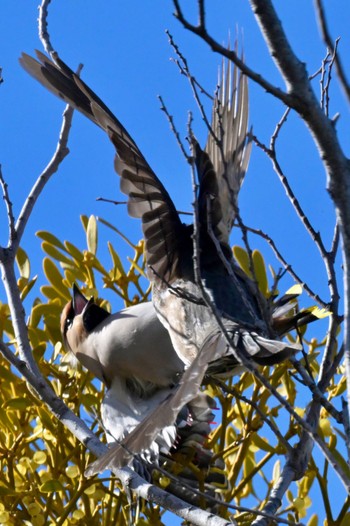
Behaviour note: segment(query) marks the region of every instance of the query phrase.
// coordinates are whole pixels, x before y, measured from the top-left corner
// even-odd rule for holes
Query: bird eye
[[[65,327],[64,325],[65,333],[72,327],[73,322],[73,318],[67,318],[65,322]]]

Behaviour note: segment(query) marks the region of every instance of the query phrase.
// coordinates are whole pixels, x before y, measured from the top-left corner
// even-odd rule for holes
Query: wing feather
[[[160,278],[169,282],[176,278],[179,259],[179,244],[184,228],[179,218],[174,205],[168,193],[147,162],[131,136],[120,122],[103,102],[57,55],[53,61],[37,50],[38,61],[23,52],[20,62],[26,71],[54,94],[82,113],[105,131],[106,131],[116,150],[115,168],[121,179],[121,189],[128,197],[128,211],[131,216],[141,218],[145,237],[146,258],[152,265],[155,272],[150,274],[150,280]]]
[[[211,129],[204,152],[195,142],[195,151],[198,175],[201,182],[201,188],[199,208],[201,212],[200,221],[204,225],[208,220],[207,195],[211,195],[211,208],[210,213],[211,225],[218,240],[223,243],[228,244],[230,234],[236,215],[238,195],[248,166],[251,150],[251,141],[248,135],[248,116],[249,110],[247,78],[238,72],[236,67],[229,63],[225,72],[224,63],[222,67],[219,91],[213,105]]]

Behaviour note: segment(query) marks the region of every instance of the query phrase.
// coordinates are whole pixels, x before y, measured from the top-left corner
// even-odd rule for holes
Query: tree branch
[[[350,86],[345,73],[339,54],[336,49],[335,44],[330,34],[327,22],[325,11],[322,0],[315,0],[315,10],[317,18],[320,28],[323,40],[325,44],[333,55],[340,84],[349,103],[350,103]]]

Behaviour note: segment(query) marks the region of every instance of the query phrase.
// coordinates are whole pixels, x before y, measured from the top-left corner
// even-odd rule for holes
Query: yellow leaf
[[[27,296],[36,282],[37,281],[37,277],[36,275],[33,279],[28,282],[27,283],[22,289],[21,292],[21,301],[23,301]]]
[[[57,237],[50,233],[46,231],[38,231],[37,233],[36,231],[36,236],[50,244],[55,246],[62,250],[66,250],[64,245],[63,244]]]
[[[43,464],[45,463],[47,458],[47,454],[43,451],[36,451],[33,456],[33,461],[37,464]]]
[[[321,418],[319,422],[319,432],[320,430],[323,437],[331,436],[332,434],[332,430],[330,422],[327,418]]]
[[[97,251],[98,237],[97,223],[94,215],[91,215],[88,221],[86,234],[87,238],[87,243],[88,249],[91,253],[95,255]]]
[[[85,517],[85,513],[81,509],[77,509],[72,513],[72,517],[76,520],[80,520],[84,518]]]
[[[1,426],[6,428],[13,433],[15,433],[15,427],[11,420],[9,418],[6,411],[4,411],[1,407],[0,409],[0,420]]]
[[[46,493],[51,493],[60,491],[64,489],[60,481],[58,480],[51,479],[43,483],[39,488],[41,492]]]
[[[342,522],[341,522],[340,526],[348,526],[350,523],[350,512],[348,512],[343,518]]]
[[[47,242],[43,242],[42,245],[42,249],[51,257],[61,262],[72,265],[72,261],[53,245]]]
[[[124,276],[126,275],[123,266],[119,257],[119,256],[110,242],[108,242],[108,248],[112,259],[113,265],[114,275],[114,279],[119,279],[120,275]]]
[[[0,497],[4,497],[17,494],[16,493],[16,491],[12,488],[7,487],[0,483]]]
[[[84,492],[85,494],[90,495],[94,495],[96,491],[96,485],[94,484],[90,485],[92,486],[88,486]]]
[[[65,241],[65,245],[66,249],[71,256],[80,264],[83,263],[84,259],[84,256],[82,252],[74,245],[68,241]]]
[[[264,296],[268,298],[269,292],[268,283],[265,263],[264,259],[262,255],[258,250],[254,250],[252,255],[255,278],[257,281],[259,289]]]
[[[10,521],[11,517],[9,512],[7,511],[1,511],[0,514],[0,523],[6,525],[6,523],[12,524],[8,521]]]
[[[52,260],[48,258],[44,258],[43,265],[44,272],[46,277],[56,292],[61,297],[66,301],[70,301],[70,294],[67,287],[63,284],[63,280],[62,276],[56,266]]]
[[[256,433],[255,432],[252,438],[252,442],[256,447],[257,445],[258,450],[261,450],[272,453],[275,453],[276,449],[276,448],[270,445],[267,440],[263,438]]]
[[[19,247],[16,254],[16,262],[21,276],[27,279],[29,279],[30,275],[30,263],[27,255],[25,251],[20,247]]]
[[[24,411],[25,410],[29,407],[33,405],[31,400],[27,398],[23,397],[16,397],[7,401],[4,405],[5,408],[15,410],[20,410]]]
[[[281,461],[277,460],[274,465],[273,471],[272,478],[273,481],[277,481],[279,479],[280,475],[280,462]]]
[[[322,319],[327,317],[331,315],[331,313],[329,310],[322,308],[321,310],[319,307],[315,306],[309,309],[312,314],[319,319]]]
[[[68,466],[65,471],[67,476],[72,479],[78,477],[80,473],[78,466],[74,465],[70,465],[72,466]]]
[[[252,279],[252,275],[250,269],[250,262],[248,254],[246,250],[239,246],[234,246],[233,249],[233,254],[239,265],[246,274]]]
[[[41,508],[39,504],[35,502],[31,502],[28,506],[27,504],[27,510],[31,516],[35,516],[39,514],[41,512]]]
[[[306,513],[306,510],[308,506],[308,504],[307,500],[299,497],[296,497],[293,501],[292,503],[295,508],[298,512],[300,518],[301,518],[305,517]]]
[[[307,526],[318,526],[318,516],[315,514],[313,514],[310,518],[307,524]]]
[[[299,295],[302,293],[303,289],[301,285],[299,284],[295,284],[286,291],[284,295]]]

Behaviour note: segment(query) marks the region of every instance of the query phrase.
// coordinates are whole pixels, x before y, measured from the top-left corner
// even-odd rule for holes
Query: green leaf
[[[27,255],[25,251],[20,247],[19,247],[16,254],[16,261],[20,274],[23,278],[29,279],[30,275],[30,263]]]

